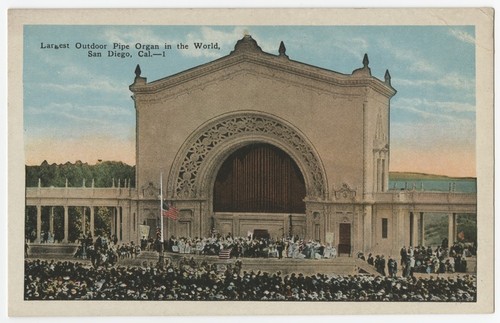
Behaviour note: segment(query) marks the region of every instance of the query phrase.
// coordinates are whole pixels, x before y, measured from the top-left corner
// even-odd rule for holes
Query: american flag
[[[219,259],[230,259],[230,255],[231,255],[232,248],[228,248],[230,249],[221,249],[219,253]]]
[[[171,205],[167,203],[168,202],[164,200],[162,204],[162,215],[173,220],[177,220],[178,218],[179,213],[178,209]]]

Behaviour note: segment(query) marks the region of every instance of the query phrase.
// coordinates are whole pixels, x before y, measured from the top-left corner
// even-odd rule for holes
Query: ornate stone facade
[[[255,229],[267,229],[274,237],[285,234],[290,230],[301,236],[336,243],[345,238],[339,230],[340,223],[349,224],[352,250],[363,249],[363,239],[357,236],[361,229],[367,201],[373,200],[373,194],[387,190],[388,183],[389,119],[389,100],[396,92],[391,86],[388,72],[383,81],[372,76],[367,55],[362,60],[363,66],[354,70],[351,74],[343,74],[290,60],[284,43],[279,44],[278,55],[264,53],[252,36],[245,36],[237,42],[233,51],[227,56],[172,76],[148,83],[137,67],[135,81],[130,87],[133,93],[137,114],[137,185],[142,188],[157,182],[161,172],[168,174],[164,196],[181,210],[179,222],[168,221],[164,228],[170,235],[205,236],[214,228],[224,234],[244,235]],[[272,145],[284,151],[297,165],[304,179],[306,195],[304,199],[306,212],[302,214],[213,212],[213,193],[215,179],[223,162],[233,153],[244,146],[258,143]],[[152,209],[154,201],[145,194],[139,198],[138,213],[142,221],[152,221],[141,210]],[[153,145],[152,138],[160,140]]]

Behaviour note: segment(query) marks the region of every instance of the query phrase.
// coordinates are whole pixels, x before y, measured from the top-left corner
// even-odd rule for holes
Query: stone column
[[[82,209],[82,234],[85,235],[86,235],[86,207],[83,206]]]
[[[117,209],[118,213],[117,220],[118,221],[117,228],[118,228],[117,233],[118,239],[121,243],[123,239],[123,212],[122,207],[118,207]]]
[[[193,213],[194,220],[193,223],[193,229],[194,235],[203,237],[207,235],[208,234],[201,229],[202,225],[201,220],[202,222],[201,207],[202,202],[200,201],[199,206],[198,204]],[[137,230],[137,221],[134,227],[133,222],[131,226],[132,230],[130,231],[133,231]],[[136,210],[132,210],[132,206],[130,211],[133,215]],[[137,235],[134,236],[137,237]]]
[[[232,232],[233,236],[241,236],[240,233],[240,221],[239,216],[238,214],[234,214],[233,217],[233,227]]]
[[[399,206],[395,205],[392,210],[394,218],[396,222],[394,225],[395,229],[394,236],[395,237],[393,245],[393,255],[399,259],[401,259],[399,253],[400,249],[404,246],[408,248],[409,246],[409,222],[408,209],[403,206]]]
[[[457,234],[458,236],[457,228],[458,230],[457,225],[457,213],[453,213],[453,232],[455,240],[458,240]],[[453,185],[456,185],[454,182]]]
[[[419,227],[420,231],[420,235],[419,240],[421,246],[425,245],[425,229],[424,216],[424,212],[420,212]]]
[[[410,246],[416,247],[416,233],[415,235],[416,231],[417,233],[416,226],[415,216],[413,212],[410,212]]]
[[[305,239],[309,240],[314,238],[314,225],[312,217],[312,211],[307,207],[307,203],[306,205],[306,214],[305,212],[306,217],[305,221],[306,226]],[[292,219],[292,223],[293,225],[293,221]]]
[[[364,228],[363,239],[363,252],[367,252],[371,251],[372,245],[373,228],[372,221],[372,205],[368,205],[364,207],[363,228]]]
[[[376,168],[377,166],[377,178],[376,176],[377,184],[377,192],[381,192],[382,190],[382,161],[379,157],[377,160]]]
[[[115,233],[115,228],[116,208],[115,206],[112,210],[110,225],[111,223],[111,231],[110,235],[114,235]]]
[[[63,241],[64,243],[68,243],[68,239],[69,235],[68,227],[69,223],[68,224],[69,219],[68,210],[68,206],[64,206],[64,236]]]
[[[49,233],[50,231],[52,238],[54,235],[54,207],[52,206],[50,210],[49,228]]]
[[[456,214],[454,213],[449,213],[448,216],[448,246],[452,246],[456,239]]]
[[[389,190],[389,155],[388,157],[389,152],[386,152],[384,155],[383,167],[384,173],[383,179],[384,183],[384,189],[383,191],[385,192]]]
[[[41,243],[41,205],[37,205],[36,207],[37,209],[37,213],[36,230],[36,241],[37,243]]]
[[[362,226],[357,207],[355,205],[353,209],[352,234],[353,232],[351,239],[352,251],[352,255],[356,255],[359,251],[363,251],[363,246],[361,242],[362,240],[360,236]],[[321,232],[321,241],[324,241],[324,234],[325,233]],[[319,226],[321,227],[319,228],[324,228],[324,224]],[[321,217],[324,218],[323,214],[321,214]]]
[[[127,206],[123,207],[122,208],[122,228],[123,226],[122,232],[123,232],[122,236],[122,240],[127,241],[125,242],[130,242],[131,238],[130,237],[130,214],[129,207]]]
[[[414,212],[413,214],[414,226],[413,224],[414,233],[413,231],[414,244],[412,245],[417,246],[419,245],[419,243],[420,225],[419,216],[416,215],[418,214]]]
[[[288,238],[289,228],[289,216],[285,214],[283,216],[283,236],[286,238]],[[247,232],[244,232],[245,237],[247,234]]]
[[[89,233],[93,239],[95,235],[94,218],[94,207],[92,206],[90,206],[90,233]]]

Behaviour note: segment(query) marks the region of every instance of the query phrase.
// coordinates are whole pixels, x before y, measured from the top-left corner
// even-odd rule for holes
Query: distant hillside
[[[416,180],[474,180],[477,178],[471,177],[451,177],[443,175],[438,175],[422,173],[406,172],[389,172],[389,180],[395,181]]]

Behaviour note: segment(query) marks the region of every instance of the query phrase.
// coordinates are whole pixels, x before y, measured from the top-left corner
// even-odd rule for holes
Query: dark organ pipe
[[[294,161],[284,152],[276,147],[266,144],[254,144],[242,148],[230,155],[219,170],[214,187],[214,212],[250,212],[273,213],[305,213],[305,207],[303,200],[305,196],[305,186],[303,176]]]

